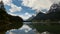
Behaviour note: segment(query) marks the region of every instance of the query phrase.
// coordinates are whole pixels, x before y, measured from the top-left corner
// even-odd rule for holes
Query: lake
[[[36,34],[36,29],[33,29],[33,26],[31,24],[30,26],[31,22],[23,22],[23,26],[21,28],[17,29],[12,29],[6,32],[6,34]]]
[[[40,33],[33,27],[32,22],[23,22],[23,26],[21,28],[17,29],[12,29],[6,32],[6,34],[49,34],[49,32],[47,31]]]

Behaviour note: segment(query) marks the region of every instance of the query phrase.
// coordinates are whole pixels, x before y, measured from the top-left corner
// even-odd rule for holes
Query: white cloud
[[[23,15],[18,15],[21,17],[25,20],[32,16],[32,15],[27,12]]]
[[[57,3],[60,2],[60,0],[49,0],[53,3]]]
[[[12,13],[8,13],[11,15],[15,16],[19,16],[24,20],[26,20],[32,16],[31,14],[27,13],[26,13],[23,15],[24,14],[20,15],[14,14]]]
[[[40,11],[42,9],[40,8],[49,9],[52,3],[51,4],[50,0],[22,0],[22,5],[29,7],[35,10]]]
[[[4,4],[5,5],[9,5],[9,7],[11,3],[12,5],[12,0],[3,0]]]
[[[2,0],[0,0],[0,1],[1,1]]]
[[[22,9],[23,8],[19,7],[11,2],[13,1],[11,0],[3,0],[5,6],[6,5],[7,5],[11,7],[11,9],[9,9],[11,13],[12,12],[21,11]]]
[[[11,13],[7,13],[14,16],[19,16],[24,20],[26,20],[32,16],[32,15],[27,12],[26,13],[21,15]]]
[[[9,13],[8,14],[15,16],[17,16],[17,14]]]
[[[21,11],[22,9],[22,8],[17,6],[13,4],[11,4],[11,9],[9,9],[11,13],[12,12]]]

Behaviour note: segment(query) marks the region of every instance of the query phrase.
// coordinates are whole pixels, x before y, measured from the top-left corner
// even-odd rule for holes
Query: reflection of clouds
[[[35,34],[34,30],[31,29],[33,28],[31,28],[27,25],[23,25],[21,28],[17,29],[13,29],[5,33],[8,34]]]
[[[26,31],[24,32],[27,32],[33,29],[31,28],[27,25],[24,25],[19,29],[24,30]]]
[[[50,32],[46,31],[44,32],[40,33],[42,34],[50,34]]]

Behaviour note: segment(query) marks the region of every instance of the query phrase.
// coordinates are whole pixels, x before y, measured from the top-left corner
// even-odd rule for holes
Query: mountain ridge
[[[53,4],[50,8],[47,14],[45,14],[41,12],[40,12],[36,15],[37,16],[33,18],[32,21],[39,21],[43,20],[43,21],[47,20],[54,21],[60,21],[60,17],[59,19],[60,15],[60,5],[58,4]]]

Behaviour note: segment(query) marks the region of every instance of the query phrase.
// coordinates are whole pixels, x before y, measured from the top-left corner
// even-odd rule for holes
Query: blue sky
[[[32,15],[36,15],[36,13],[40,12],[40,11],[44,13],[48,11],[53,2],[53,1],[56,2],[56,0],[3,0],[7,13],[12,15],[15,16],[19,16],[23,18],[25,20],[32,16]],[[59,1],[60,0],[58,0],[58,1]],[[45,11],[44,12],[44,10],[45,10]]]
[[[7,13],[11,14],[11,15],[18,16],[22,17],[24,20],[27,19],[33,15],[36,14],[35,10],[32,10],[32,9],[26,6],[21,5],[22,4],[22,1],[21,0],[5,0],[3,1],[5,3],[4,5],[5,5],[5,6]],[[6,4],[5,2],[7,2]],[[12,5],[14,5],[13,7]],[[18,9],[20,9],[18,10]],[[11,11],[11,10],[13,10]],[[7,3],[8,3],[8,4]],[[19,8],[20,7],[20,8]],[[17,9],[17,10],[16,9]]]

